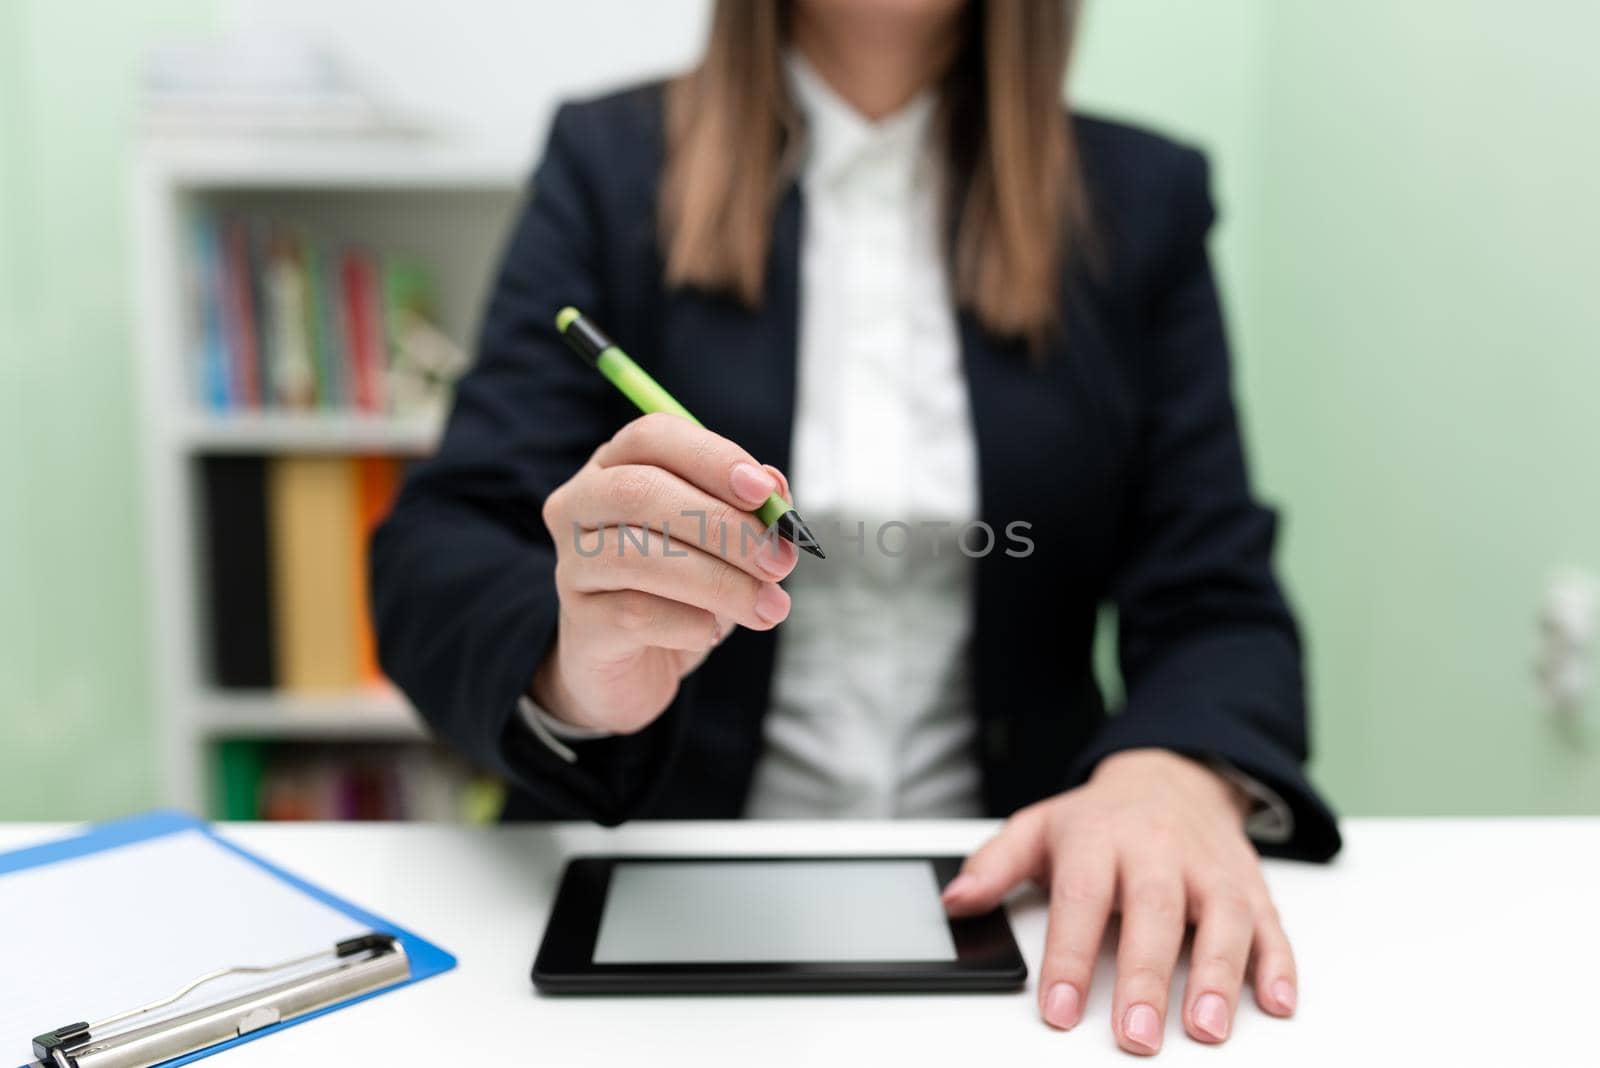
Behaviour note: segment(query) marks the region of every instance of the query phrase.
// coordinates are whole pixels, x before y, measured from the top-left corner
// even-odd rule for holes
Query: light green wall
[[[1262,322],[1252,398],[1265,482],[1291,506],[1287,566],[1312,624],[1323,778],[1351,812],[1600,812],[1600,736],[1568,739],[1539,709],[1531,679],[1539,601],[1549,570],[1567,563],[1600,573],[1600,177],[1599,5],[1582,0],[1548,0],[1512,5],[1484,0],[1350,0],[1334,3],[1267,3],[1265,211],[1259,263]]]
[[[1263,25],[1261,0],[1207,0],[1203,3],[1184,3],[1173,0],[1088,0],[1074,59],[1071,93],[1075,105],[1096,115],[1133,121],[1205,150],[1209,158],[1219,219],[1213,246],[1231,333],[1240,351],[1254,351],[1260,278],[1254,269],[1260,243],[1263,136]]]
[[[1586,44],[1600,38],[1600,8],[1583,0],[1549,0],[1513,7],[1481,0],[1205,0],[1091,0],[1075,87],[1085,105],[1163,128],[1212,152],[1222,222],[1215,245],[1238,356],[1238,379],[1259,485],[1285,513],[1284,569],[1310,634],[1318,777],[1348,813],[1600,812],[1600,756],[1555,732],[1538,710],[1530,680],[1536,606],[1547,570],[1567,562],[1600,571],[1600,353],[1593,247],[1600,238],[1600,197],[1594,196],[1600,80]],[[101,816],[154,803],[158,793],[144,641],[125,211],[137,58],[153,36],[210,22],[219,0],[2,0],[0,11],[0,409],[8,447],[0,452],[0,819]]]
[[[1516,7],[1484,0],[1207,0],[1102,0],[1091,4],[1077,87],[1084,103],[1156,125],[1211,150],[1223,220],[1215,244],[1236,344],[1238,384],[1259,487],[1284,513],[1281,565],[1309,632],[1317,777],[1347,814],[1600,812],[1600,737],[1563,732],[1540,707],[1532,679],[1538,607],[1550,571],[1569,564],[1600,574],[1600,321],[1599,68],[1600,6],[1580,0],[1546,0]]]
[[[144,590],[134,447],[136,442],[126,201],[137,59],[154,35],[194,26],[210,6],[205,0],[63,3],[52,0],[6,0],[0,4],[0,294],[0,340],[4,374],[0,400],[6,446],[0,453],[0,819],[97,817],[146,806],[157,800],[154,733],[144,652]]]

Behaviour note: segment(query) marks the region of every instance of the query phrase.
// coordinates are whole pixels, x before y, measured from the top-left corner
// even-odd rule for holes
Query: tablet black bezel
[[[567,862],[532,971],[533,984],[543,993],[692,993],[1014,991],[1023,986],[1028,972],[1002,907],[975,917],[948,920],[957,953],[955,961],[752,962],[595,964],[592,957],[613,868],[620,863],[728,863],[733,862],[914,861],[932,864],[941,890],[958,872],[963,858],[944,856],[817,856],[813,855],[739,856],[610,855],[575,857]]]

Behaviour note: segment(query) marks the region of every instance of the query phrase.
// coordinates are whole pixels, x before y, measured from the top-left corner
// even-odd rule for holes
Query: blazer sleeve
[[[1295,621],[1273,575],[1271,560],[1277,519],[1251,496],[1231,388],[1229,360],[1219,303],[1205,246],[1214,217],[1205,159],[1184,148],[1174,171],[1158,254],[1149,272],[1148,341],[1140,374],[1144,419],[1133,497],[1124,527],[1124,551],[1112,592],[1119,618],[1119,656],[1128,698],[1124,710],[1111,717],[1074,766],[1079,781],[1105,756],[1130,748],[1159,747],[1233,765],[1285,798],[1293,814],[1293,833],[1287,842],[1262,847],[1264,852],[1316,860],[1329,859],[1341,846],[1336,820],[1303,774],[1308,744],[1300,642]]]
[[[409,473],[392,514],[374,535],[371,554],[373,608],[381,664],[440,736],[477,764],[507,778],[553,816],[618,823],[646,804],[661,776],[676,734],[677,708],[636,735],[585,742],[571,764],[537,740],[519,715],[518,702],[554,639],[558,618],[554,545],[540,515],[546,495],[572,475],[631,414],[605,382],[563,347],[552,321],[562,305],[580,306],[607,322],[601,215],[597,195],[604,177],[585,166],[584,139],[597,136],[570,105],[558,113],[529,198],[510,238],[487,309],[475,364],[458,385],[453,409],[439,451]]]

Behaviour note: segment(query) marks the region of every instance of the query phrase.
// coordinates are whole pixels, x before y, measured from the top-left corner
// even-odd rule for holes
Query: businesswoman
[[[1335,823],[1301,774],[1307,736],[1297,631],[1269,568],[1275,520],[1251,499],[1230,390],[1227,352],[1205,244],[1212,216],[1203,157],[1144,131],[1066,113],[1060,100],[1073,12],[1060,0],[719,0],[704,60],[687,76],[560,109],[488,308],[477,365],[463,380],[439,455],[415,469],[373,549],[382,663],[445,739],[510,781],[509,818],[1009,816],[944,895],[952,912],[986,909],[1025,879],[1049,886],[1051,914],[1039,988],[1042,1019],[1060,1029],[1079,1023],[1108,914],[1122,914],[1111,1025],[1123,1049],[1153,1054],[1163,1043],[1171,977],[1188,924],[1195,925],[1192,971],[1178,1013],[1193,1040],[1224,1041],[1246,978],[1267,1013],[1295,1011],[1296,967],[1251,848],[1324,859],[1339,848]],[[560,342],[552,321],[564,304],[581,307],[711,429],[665,414],[643,417]],[[750,511],[775,490],[793,494],[828,559],[755,539]],[[1091,670],[1091,640],[1101,604],[1116,606],[1127,707],[1108,718]]]

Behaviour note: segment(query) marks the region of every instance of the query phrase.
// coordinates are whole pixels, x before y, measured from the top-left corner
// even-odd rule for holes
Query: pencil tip
[[[776,523],[778,533],[784,538],[820,559],[826,558],[815,538],[796,512],[792,508],[779,517]]]

